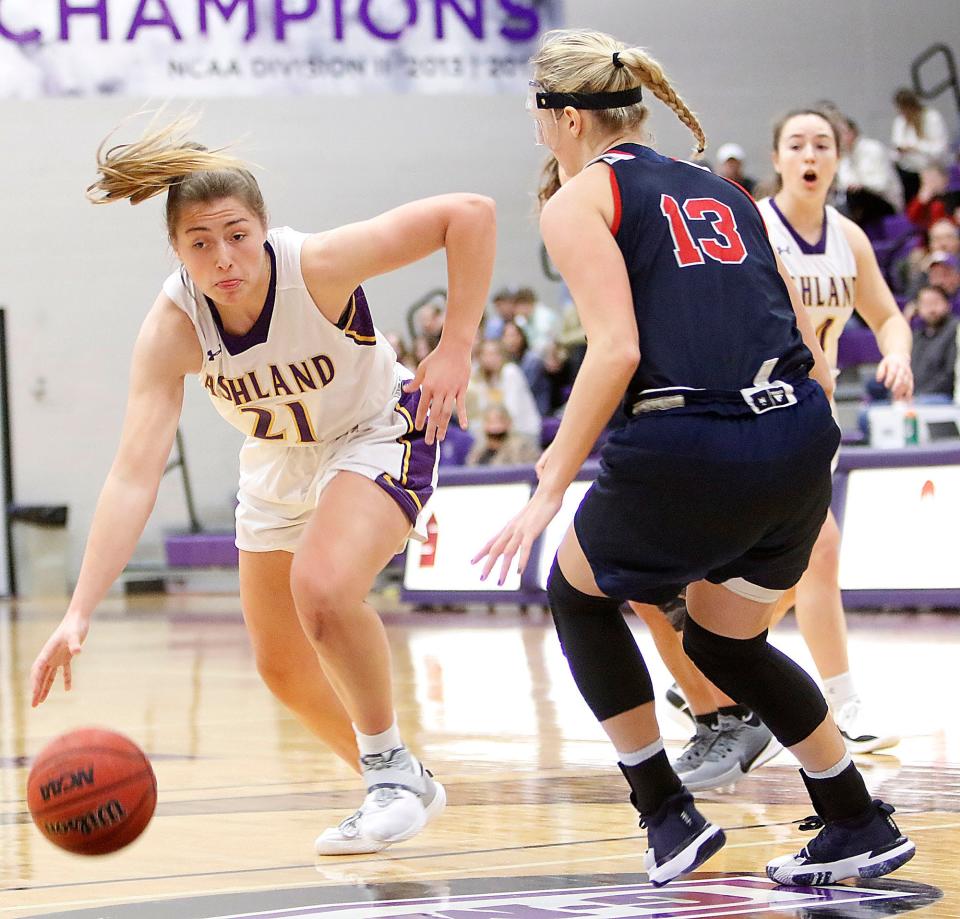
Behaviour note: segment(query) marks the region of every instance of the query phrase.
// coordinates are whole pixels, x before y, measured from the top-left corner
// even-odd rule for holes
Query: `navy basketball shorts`
[[[840,433],[821,388],[813,384],[797,386],[798,404],[757,415],[651,414],[632,419],[612,436],[603,450],[600,474],[575,514],[575,531],[600,589],[611,598],[660,604],[674,597],[689,583],[704,579],[716,583],[729,582],[736,592],[759,600],[795,585],[806,568],[831,500],[831,460],[840,443]]]

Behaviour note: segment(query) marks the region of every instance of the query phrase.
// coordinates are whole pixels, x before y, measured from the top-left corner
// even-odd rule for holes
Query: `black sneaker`
[[[863,816],[842,820],[825,822],[818,816],[807,818],[800,826],[801,830],[821,829],[818,835],[796,855],[780,857],[769,862],[766,869],[769,878],[779,884],[795,886],[814,886],[829,885],[848,878],[875,878],[891,873],[911,859],[915,852],[915,845],[903,835],[890,815],[895,811],[892,806],[876,799]]]
[[[708,822],[695,808],[692,796],[685,789],[667,798],[655,814],[641,816],[640,826],[647,829],[648,848],[644,857],[645,869],[652,884],[656,887],[662,886],[681,875],[692,871],[714,854],[725,844],[726,838],[722,829]]]

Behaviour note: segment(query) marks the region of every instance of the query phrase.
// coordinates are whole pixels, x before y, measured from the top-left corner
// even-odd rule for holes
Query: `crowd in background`
[[[944,119],[936,109],[925,105],[911,89],[898,89],[893,98],[896,111],[889,144],[862,135],[855,120],[826,99],[817,106],[835,125],[839,142],[839,163],[831,204],[863,228],[873,243],[885,276],[914,330],[913,365],[917,394],[960,403],[960,373],[957,369],[960,316],[960,146],[951,143]],[[569,296],[558,310],[541,301],[531,286],[503,287],[494,293],[474,349],[474,369],[467,394],[468,432],[452,425],[440,452],[442,464],[512,465],[534,462],[555,432],[586,348],[586,339]],[[441,299],[421,306],[413,318],[413,336],[409,344],[396,334],[389,336],[401,362],[412,369],[436,346],[442,331],[445,305]],[[747,174],[745,150],[735,142],[720,144],[711,169],[741,185],[756,198],[775,194],[779,186],[775,175],[758,181]]]

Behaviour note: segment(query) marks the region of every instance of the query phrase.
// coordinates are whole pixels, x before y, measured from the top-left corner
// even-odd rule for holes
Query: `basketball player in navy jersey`
[[[167,236],[182,265],[167,279],[143,325],[134,350],[127,412],[117,454],[97,505],[78,582],[64,619],[40,651],[31,671],[33,705],[44,702],[60,669],[70,690],[72,658],[82,649],[94,610],[130,558],[153,506],[179,420],[186,376],[195,374],[221,416],[247,435],[241,453],[237,516],[241,601],[259,672],[275,696],[363,777],[368,792],[360,810],[316,838],[316,851],[323,855],[370,853],[413,836],[444,809],[445,791],[403,745],[393,709],[389,646],[379,616],[365,601],[376,576],[410,536],[425,538],[424,506],[436,483],[437,450],[455,407],[466,426],[464,395],[470,372],[470,355],[492,272],[495,242],[493,201],[476,195],[452,194],[413,202],[367,220],[311,235],[285,227],[270,229],[258,183],[240,160],[199,147],[185,136],[192,123],[179,122],[98,154],[99,177],[88,193],[97,204],[129,199],[134,204],[166,191]],[[374,326],[361,283],[443,249],[447,255],[449,306],[440,342],[412,376]]]
[[[834,123],[820,111],[800,108],[780,118],[773,129],[773,161],[782,183],[776,195],[757,202],[774,247],[793,278],[830,368],[836,374],[839,336],[856,309],[874,333],[882,356],[875,375],[898,401],[912,397],[911,331],[883,278],[871,245],[863,230],[825,202],[837,171],[838,139]],[[870,753],[894,746],[900,739],[893,733],[871,729],[850,671],[846,625],[839,584],[840,531],[832,512],[828,513],[811,555],[811,563],[797,586],[780,600],[773,622],[794,604],[798,623],[820,675],[833,715],[850,753]],[[685,658],[678,636],[653,606],[632,605],[646,621],[666,664],[680,685],[696,721],[696,732],[675,767],[692,791],[729,784],[776,753],[769,731],[743,706],[719,693]],[[684,700],[677,692],[667,692],[667,703],[682,710]]]
[[[871,799],[816,686],[802,669],[767,643],[765,631],[778,600],[802,576],[830,502],[830,462],[840,440],[829,406],[830,375],[808,319],[773,251],[755,204],[741,189],[697,166],[663,157],[644,145],[642,91],[649,91],[672,109],[704,148],[703,130],[655,61],[599,32],[549,32],[535,59],[530,98],[537,133],[570,178],[541,211],[541,231],[550,256],[572,291],[589,344],[557,436],[540,467],[539,486],[527,506],[476,555],[484,577],[526,565],[532,544],[560,508],[562,496],[612,413],[620,403],[629,418],[605,445],[601,471],[563,540],[548,579],[548,594],[559,638],[579,690],[612,741],[649,841],[645,861],[650,880],[659,886],[700,864],[724,844],[723,832],[703,818],[667,760],[657,725],[649,674],[619,608],[623,599],[659,604],[676,596],[686,583],[689,613],[683,641],[690,657],[721,689],[752,707],[796,758],[824,829],[799,854],[776,859],[766,867],[771,878],[784,884],[824,884],[848,877],[885,875],[912,857],[915,848],[892,823],[890,806]]]

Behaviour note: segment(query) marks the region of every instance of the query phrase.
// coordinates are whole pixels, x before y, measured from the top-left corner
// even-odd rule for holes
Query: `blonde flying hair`
[[[168,235],[171,241],[175,238],[177,220],[183,207],[189,204],[207,202],[228,197],[236,197],[266,226],[267,213],[258,184],[242,160],[218,150],[211,150],[188,139],[199,118],[196,114],[184,114],[162,127],[149,126],[140,139],[132,143],[107,146],[115,131],[103,140],[96,154],[98,177],[86,190],[86,196],[93,204],[107,204],[126,199],[136,205],[167,191],[165,214]]]
[[[669,82],[660,64],[639,48],[627,46],[605,33],[585,30],[552,30],[545,34],[541,48],[532,60],[535,80],[548,92],[576,92],[591,93],[624,91],[641,85],[668,106],[691,132],[696,140],[694,155],[700,155],[706,148],[706,137],[697,118]],[[641,127],[648,115],[648,108],[640,102],[620,108],[593,110],[592,114],[602,127],[613,132],[629,131]],[[617,52],[617,64],[613,62]]]

